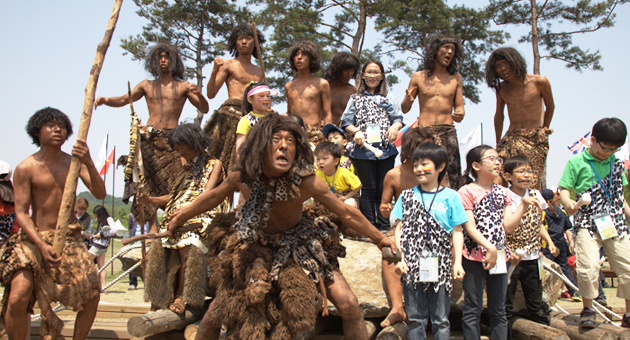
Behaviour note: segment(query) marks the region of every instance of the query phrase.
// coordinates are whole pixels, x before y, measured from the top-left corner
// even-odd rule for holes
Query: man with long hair
[[[349,81],[356,78],[361,65],[357,57],[348,52],[340,52],[335,54],[327,69],[323,72],[323,78],[329,83],[331,96],[331,114],[333,124],[338,125],[341,117],[347,105],[347,103],[351,95],[357,93],[357,87],[350,84]]]
[[[516,49],[508,47],[504,47],[493,51],[486,64],[485,73],[487,85],[496,92],[497,103],[494,120],[497,148],[500,157],[506,159],[518,155],[525,155],[532,161],[535,174],[530,187],[537,190],[541,190],[542,180],[544,176],[546,160],[549,148],[548,137],[553,131],[549,129],[555,107],[550,82],[544,75],[528,75],[526,71],[526,62]],[[510,124],[506,134],[502,137],[504,118],[504,110],[507,105]],[[508,184],[503,177],[503,185]]]
[[[248,23],[241,23],[233,28],[228,40],[227,49],[235,59],[225,60],[220,57],[215,57],[212,72],[207,87],[207,95],[209,99],[213,99],[225,82],[229,98],[216,110],[204,127],[204,131],[210,135],[213,139],[222,143],[213,143],[212,148],[209,153],[212,157],[220,160],[226,169],[230,169],[235,161],[236,150],[235,146],[237,125],[240,120],[247,112],[242,112],[241,104],[243,100],[245,88],[252,82],[258,82],[262,80],[262,69],[251,62],[252,56],[257,59],[260,53],[255,44],[253,27]],[[263,35],[257,28],[258,43],[262,46],[266,40]]]
[[[427,47],[424,52],[424,61],[423,70],[414,73],[411,79],[405,96],[401,104],[401,108],[404,114],[409,111],[416,97],[419,96],[419,111],[418,126],[428,127],[432,131],[436,143],[442,146],[447,152],[449,156],[447,171],[448,175],[443,183],[453,189],[458,190],[461,185],[461,170],[459,148],[454,122],[461,122],[464,117],[463,86],[462,78],[458,71],[464,57],[461,42],[456,37],[440,34],[432,36]]]
[[[216,207],[232,192],[238,188],[247,199],[236,214],[217,214],[211,226],[209,246],[215,256],[211,268],[211,285],[217,289],[215,299],[203,318],[197,334],[200,339],[218,339],[222,323],[244,339],[281,338],[295,338],[296,334],[313,326],[322,307],[322,300],[317,297],[318,289],[323,298],[324,316],[327,312],[326,299],[330,299],[337,308],[343,320],[345,337],[349,339],[363,339],[367,337],[365,325],[357,299],[339,271],[337,258],[345,256],[345,248],[340,242],[338,231],[328,218],[303,207],[303,203],[312,197],[340,218],[345,225],[370,238],[380,247],[388,246],[395,250],[394,244],[366,220],[358,209],[340,203],[322,179],[316,176],[311,166],[314,157],[302,128],[289,117],[271,114],[264,116],[250,131],[239,152],[236,167],[216,189],[204,192],[192,203],[186,206],[170,221],[169,226],[181,226],[186,219]]]
[[[289,62],[290,68],[297,74],[296,78],[285,85],[285,91],[287,99],[287,114],[292,114],[300,116],[303,120],[306,126],[306,133],[315,145],[324,140],[321,130],[324,124],[334,123],[331,114],[331,94],[329,82],[314,75],[321,67],[321,60],[319,51],[316,45],[309,41],[297,41],[290,50]]]
[[[14,193],[16,217],[22,232],[11,235],[0,251],[0,281],[5,288],[0,323],[0,337],[4,331],[4,326],[9,340],[24,340],[29,331],[27,313],[33,313],[33,305],[36,300],[43,315],[40,330],[42,338],[59,339],[64,324],[51,309],[51,302],[58,302],[78,312],[76,318],[73,339],[86,339],[97,312],[101,287],[95,268],[81,237],[82,227],[74,214],[70,216],[66,243],[61,254],[57,254],[52,246],[66,181],[72,157],[60,149],[72,132],[72,125],[68,117],[59,110],[48,107],[36,112],[28,121],[26,131],[40,149],[17,166],[14,173],[15,189]],[[71,153],[81,161],[80,178],[96,199],[101,200],[106,196],[105,186],[90,156],[89,150],[84,140],[77,139]]]
[[[209,109],[208,103],[197,86],[184,80],[184,73],[185,67],[177,47],[164,43],[158,43],[150,50],[145,61],[145,70],[153,76],[155,80],[143,80],[131,92],[132,101],[136,101],[144,97],[148,106],[149,118],[145,127],[141,127],[140,131],[142,159],[144,167],[144,189],[149,196],[161,196],[169,193],[173,180],[181,168],[181,159],[168,143],[168,133],[177,126],[185,103],[187,99],[201,112],[207,113]],[[130,103],[128,94],[116,97],[98,97],[95,102],[95,109],[102,104],[113,107],[121,107]],[[125,166],[125,189],[122,200],[127,203],[130,197],[135,195],[135,187],[132,182],[132,174],[133,166]],[[155,216],[158,206],[145,204],[145,216],[147,221],[151,221],[151,230],[156,231]],[[136,216],[140,216],[140,206],[134,201],[131,212]],[[136,153],[132,147],[131,153]]]

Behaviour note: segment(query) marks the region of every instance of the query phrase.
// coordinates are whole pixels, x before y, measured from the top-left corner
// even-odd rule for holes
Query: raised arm
[[[291,115],[292,114],[291,109],[291,99],[289,95],[291,88],[290,86],[292,82],[288,82],[290,83],[285,84],[285,94],[287,106],[287,115]]]
[[[504,115],[505,103],[497,91],[496,96],[496,110],[494,118],[494,123],[496,139],[496,144],[498,145],[501,139],[502,135],[504,120]]]
[[[551,87],[549,80],[545,77],[541,76],[542,94],[541,92],[544,103],[545,107],[543,126],[544,127],[549,129],[555,108],[555,106],[552,92]]]
[[[327,80],[321,79],[320,83],[321,85],[321,90],[322,112],[322,118],[321,118],[324,122],[324,124],[330,124],[328,123],[334,124],[332,120],[331,105],[331,95],[330,86]]]
[[[187,82],[187,88],[186,95],[189,101],[200,111],[205,114],[209,111],[209,106],[207,101],[200,91],[197,85]]]
[[[457,73],[457,87],[453,103],[454,111],[452,115],[453,120],[458,123],[462,121],[465,113],[463,95],[463,83],[461,75]]]
[[[421,77],[420,72],[416,72],[412,77],[409,84],[408,88],[401,104],[401,109],[403,113],[407,113],[411,109],[412,105],[418,94],[418,78]]]
[[[77,139],[77,143],[73,146],[72,155],[78,157],[82,163],[80,173],[81,180],[97,200],[105,199],[106,193],[105,185],[98,171],[95,167],[90,155],[88,147],[84,140]]]
[[[121,107],[125,105],[129,104],[129,97],[127,93],[123,95],[116,97],[99,97],[95,100],[94,105],[95,110],[99,106],[104,104],[104,105],[112,107]],[[149,81],[145,80],[137,85],[131,92],[132,99],[134,102],[142,98],[145,94],[144,85]]]
[[[222,58],[217,57],[214,59],[214,63],[210,78],[207,85],[207,95],[209,99],[213,99],[216,95],[224,83],[227,78],[229,71],[227,66]]]

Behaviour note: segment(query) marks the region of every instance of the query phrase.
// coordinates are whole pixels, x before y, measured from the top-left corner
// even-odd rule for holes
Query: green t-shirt
[[[608,175],[610,171],[610,164],[616,160],[616,158],[614,154],[602,161],[597,160],[588,152],[590,148],[587,148],[586,150],[570,158],[566,165],[558,185],[563,188],[570,190],[574,188],[577,195],[591,188],[598,180],[593,169],[594,168],[601,179]],[[622,175],[623,184],[624,186],[628,185],[626,177]],[[593,168],[589,162],[589,161],[592,162]]]

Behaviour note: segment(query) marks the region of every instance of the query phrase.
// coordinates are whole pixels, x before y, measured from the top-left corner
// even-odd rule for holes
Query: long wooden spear
[[[264,66],[262,56],[262,50],[261,50],[258,38],[256,26],[255,22],[252,22],[253,33],[254,33],[255,46],[257,50],[258,57],[262,73],[262,79],[265,84],[266,84],[266,79]]]
[[[97,48],[96,54],[85,91],[84,104],[81,117],[77,139],[81,139],[86,140],[91,120],[95,96],[96,87],[106,52],[110,44],[119,15],[123,0],[115,0],[115,1],[107,26],[104,38]],[[54,238],[53,248],[58,256],[62,256],[64,246],[70,217],[73,212],[72,208],[75,202],[77,182],[81,166],[81,162],[77,157],[73,156],[71,160],[70,168],[67,176],[57,222],[57,231]]]

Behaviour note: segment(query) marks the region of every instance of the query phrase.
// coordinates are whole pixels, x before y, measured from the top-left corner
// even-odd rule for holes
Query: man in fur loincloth
[[[515,49],[507,47],[493,51],[486,64],[485,75],[488,86],[496,91],[497,105],[494,122],[498,155],[504,159],[519,155],[523,155],[529,158],[533,164],[534,174],[530,188],[538,190],[546,189],[542,182],[545,172],[546,160],[549,148],[548,137],[553,131],[549,129],[555,107],[550,82],[544,75],[527,75],[525,59]],[[504,117],[504,110],[507,105],[510,124],[505,136],[501,137],[503,131]],[[507,187],[505,178],[502,172],[502,184]]]
[[[316,176],[309,164],[313,164],[313,154],[300,127],[286,116],[266,115],[253,127],[242,147],[235,168],[224,182],[214,190],[205,192],[191,204],[183,208],[169,223],[175,228],[188,218],[217,206],[236,188],[248,199],[236,214],[220,214],[213,220],[210,247],[215,253],[211,281],[217,290],[215,299],[203,319],[197,334],[197,339],[217,339],[223,323],[235,337],[243,339],[295,339],[296,333],[314,326],[317,315],[327,297],[333,302],[342,317],[346,339],[366,339],[366,329],[357,299],[338,270],[336,258],[345,255],[345,248],[341,245],[336,228],[326,217],[302,213],[303,202],[312,197],[341,218],[344,224],[369,237],[380,247],[389,246],[395,249],[394,243],[371,225],[357,209],[340,202],[321,179]],[[324,300],[318,300],[318,286]]]
[[[441,145],[447,152],[449,156],[447,172],[448,174],[442,184],[456,190],[462,186],[462,182],[459,146],[454,122],[461,122],[464,117],[463,85],[461,75],[457,72],[464,57],[461,42],[456,37],[438,34],[431,37],[428,48],[425,49],[424,64],[424,70],[414,73],[411,79],[405,96],[401,104],[402,112],[406,113],[410,110],[414,100],[418,95],[420,112],[418,120],[418,126],[425,127],[431,130],[436,144]]]
[[[168,135],[171,129],[176,127],[187,99],[201,112],[207,113],[209,109],[208,104],[197,86],[184,80],[185,67],[177,47],[163,43],[159,43],[150,50],[145,61],[145,70],[153,76],[155,80],[145,80],[139,83],[131,92],[132,101],[136,101],[145,97],[149,113],[149,117],[146,127],[140,127],[140,136],[132,136],[131,145],[135,146],[134,139],[140,138],[144,170],[142,175],[145,192],[151,196],[160,196],[168,194],[175,178],[181,167],[181,160],[168,143]],[[131,147],[129,162],[125,167],[125,190],[123,196],[123,202],[128,203],[129,198],[136,194],[136,189],[132,182],[132,174],[135,157],[135,147]],[[118,97],[98,97],[95,102],[95,109],[102,104],[113,107],[122,107],[129,103],[128,93]],[[145,205],[145,219],[150,222],[151,230],[155,231],[157,227],[154,218],[158,207],[154,205]],[[136,216],[141,216],[138,204],[134,201],[131,212]]]
[[[195,124],[182,124],[173,129],[169,136],[169,143],[186,161],[175,182],[170,194],[158,197],[152,197],[142,194],[137,195],[140,204],[146,203],[167,206],[161,221],[158,235],[147,234],[147,238],[156,238],[162,236],[169,236],[162,241],[152,242],[148,257],[145,282],[145,300],[150,301],[153,309],[167,308],[178,314],[184,313],[186,305],[194,307],[202,307],[206,296],[208,262],[207,258],[208,248],[205,243],[207,227],[216,214],[229,211],[229,206],[226,201],[212,211],[206,211],[186,221],[183,225],[188,231],[168,234],[167,227],[175,211],[192,202],[203,192],[212,189],[224,178],[221,161],[210,158],[206,151],[210,144],[210,138]],[[123,243],[129,243],[128,239]]]
[[[66,179],[70,166],[71,156],[61,151],[61,147],[72,133],[72,125],[68,117],[59,110],[48,107],[38,111],[28,120],[27,131],[33,141],[40,149],[17,166],[14,175],[16,216],[21,228],[20,232],[12,235],[0,250],[0,280],[5,288],[2,303],[1,321],[10,340],[24,340],[28,331],[28,313],[33,313],[33,304],[37,301],[42,313],[40,332],[42,338],[56,340],[65,338],[60,334],[64,324],[51,309],[51,302],[59,302],[77,312],[73,339],[85,339],[93,323],[100,298],[101,285],[94,265],[83,242],[82,228],[75,215],[71,214],[65,246],[62,254],[56,254],[52,246]],[[103,199],[106,194],[104,184],[91,159],[88,147],[83,140],[78,140],[71,153],[81,161],[80,178],[96,199]],[[33,210],[29,217],[29,205]]]
[[[229,169],[234,165],[236,153],[235,148],[237,125],[243,115],[242,106],[245,88],[252,82],[259,82],[262,78],[262,70],[251,62],[252,56],[257,59],[260,52],[256,49],[253,28],[249,23],[243,23],[234,27],[228,39],[228,50],[235,59],[227,60],[217,56],[214,60],[214,64],[207,88],[207,95],[210,100],[214,98],[225,82],[227,86],[229,99],[224,102],[214,113],[204,127],[204,131],[209,134],[214,141],[221,141],[213,144],[209,152],[210,156],[221,161],[225,169]],[[264,35],[257,29],[257,35],[261,48],[265,41]]]

